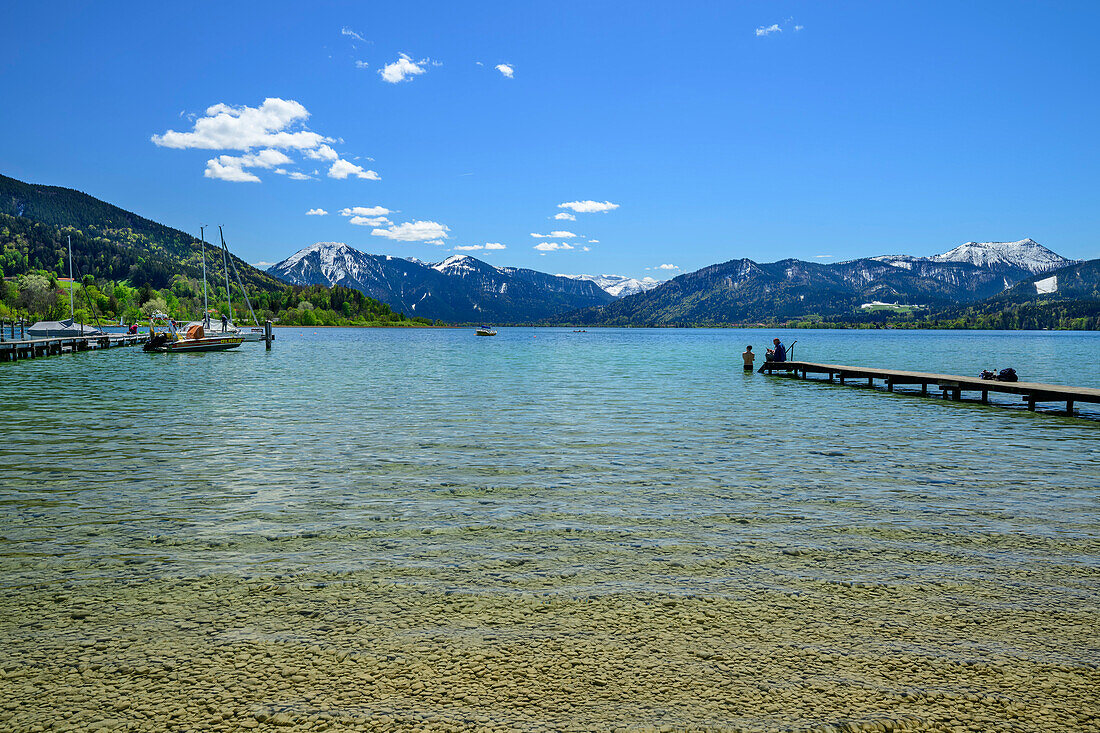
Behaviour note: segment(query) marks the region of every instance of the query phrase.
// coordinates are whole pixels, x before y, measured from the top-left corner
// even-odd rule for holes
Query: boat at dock
[[[243,340],[239,336],[226,334],[218,335],[206,335],[201,324],[190,324],[182,334],[170,322],[169,330],[153,334],[143,348],[145,352],[180,353],[218,351],[223,351],[239,347]]]
[[[228,252],[221,226],[219,226],[228,309],[230,317],[223,327],[219,320],[212,321],[207,296],[207,284],[204,227],[200,227],[200,238],[202,245],[204,312],[201,320],[188,323],[183,329],[185,333],[193,326],[201,326],[208,337],[218,335],[240,338],[242,342],[264,342],[266,333],[256,317],[247,294],[235,265]],[[255,325],[251,327],[241,327],[233,323],[231,316],[233,311],[229,273],[232,266],[236,281],[244,296]]]

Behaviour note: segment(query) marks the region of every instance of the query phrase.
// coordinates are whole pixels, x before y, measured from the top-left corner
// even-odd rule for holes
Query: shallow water
[[[3,532],[0,538],[0,657],[11,696],[49,690],[50,705],[0,712],[0,726],[166,724],[231,728],[247,724],[375,728],[438,725],[586,729],[645,726],[820,729],[841,724],[939,729],[963,726],[1080,727],[1095,724],[1100,594],[1100,410],[1084,407],[1084,417],[1026,412],[1017,401],[988,406],[742,373],[739,354],[747,342],[762,353],[773,332],[730,330],[504,330],[489,340],[466,330],[280,329],[273,351],[247,344],[234,354],[160,355],[125,349],[0,365]],[[1012,365],[1024,380],[1100,387],[1100,333],[800,331],[783,334],[799,359],[964,374]],[[129,707],[112,708],[118,685],[136,689]],[[223,696],[196,681],[230,679]]]

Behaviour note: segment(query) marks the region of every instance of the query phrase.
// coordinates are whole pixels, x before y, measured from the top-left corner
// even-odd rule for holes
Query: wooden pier
[[[1027,382],[1006,382],[954,375],[848,366],[795,361],[779,362],[767,361],[761,369],[768,373],[782,372],[806,379],[810,375],[826,375],[829,382],[858,385],[864,381],[867,387],[875,387],[875,380],[881,381],[888,391],[894,391],[895,385],[919,385],[921,394],[928,394],[930,388],[940,389],[942,399],[961,400],[963,391],[980,393],[979,401],[987,404],[990,392],[1020,395],[1030,411],[1035,411],[1037,403],[1048,402],[1065,403],[1067,414],[1074,414],[1074,403],[1100,403],[1100,389]]]
[[[34,339],[5,340],[0,342],[0,362],[17,360],[125,346],[133,346],[145,343],[149,337],[147,332],[137,334],[105,334],[94,336],[71,336]]]

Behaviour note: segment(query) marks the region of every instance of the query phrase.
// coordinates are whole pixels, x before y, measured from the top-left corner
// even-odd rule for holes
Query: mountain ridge
[[[1030,277],[1074,263],[1030,239],[1015,242],[967,243],[942,254],[924,258],[907,255],[881,255],[825,264],[789,259],[764,264],[745,258],[715,264],[679,276],[647,292],[628,296],[608,305],[567,314],[565,321],[585,325],[709,325],[800,318],[812,315],[837,317],[854,311],[863,303],[877,301],[938,307],[971,303],[989,298]]]
[[[613,298],[592,282],[545,274],[524,268],[497,267],[467,255],[454,254],[436,263],[364,253],[343,243],[319,242],[306,247],[268,269],[269,274],[294,284],[337,284],[354,288],[395,308],[418,316],[455,322],[491,321],[496,322],[536,322],[569,311],[610,302]]]

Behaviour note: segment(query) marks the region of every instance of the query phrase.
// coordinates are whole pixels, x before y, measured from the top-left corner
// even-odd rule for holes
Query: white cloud
[[[446,243],[442,240],[437,239],[435,240],[430,240],[425,243],[438,246],[442,246]]]
[[[258,176],[243,170],[243,158],[223,155],[207,161],[207,166],[204,172],[204,177],[234,182],[261,182]]]
[[[345,26],[341,30],[341,35],[353,38],[361,42],[366,42],[366,39],[362,37],[359,33]]]
[[[364,69],[369,67],[369,63],[361,60],[356,60],[355,63],[356,68]]]
[[[502,75],[509,79],[514,78],[514,67],[509,64],[502,64],[495,65],[495,69],[499,71]]]
[[[479,66],[484,66],[483,62],[479,61],[476,61],[475,64]]]
[[[398,60],[384,66],[379,72],[383,79],[390,83],[398,83],[404,81],[411,81],[411,77],[425,73],[425,69],[419,64],[424,64],[429,61],[425,59],[418,62],[413,62],[411,58],[407,54],[401,53]]]
[[[796,32],[801,30],[805,27],[802,25],[795,25],[794,27],[794,31],[796,31]]]
[[[664,270],[675,270],[680,269],[679,266],[672,264],[661,264],[655,269]]]
[[[166,131],[163,135],[153,135],[151,141],[158,146],[177,149],[246,150],[259,147],[302,150],[313,149],[331,140],[317,133],[306,130],[291,131],[287,129],[308,119],[309,112],[298,101],[268,97],[259,108],[245,106],[235,107],[219,103],[206,109],[206,116],[197,119],[191,132]]]
[[[342,180],[352,176],[368,180],[381,180],[379,175],[374,170],[365,170],[361,167],[346,160],[338,159],[332,165],[328,172],[328,177]]]
[[[378,227],[391,224],[392,222],[387,218],[383,216],[374,217],[354,216],[349,221],[349,223],[354,225]]]
[[[610,201],[599,202],[590,200],[567,202],[558,205],[559,208],[570,209],[578,213],[583,213],[606,212],[619,208],[618,204],[611,203]]]
[[[459,245],[454,247],[454,251],[479,251],[483,250],[490,251],[502,250],[507,249],[505,245],[498,243],[487,243],[483,245]]]
[[[359,206],[340,209],[339,214],[343,216],[357,216],[372,217],[385,216],[394,212],[382,206],[367,207]]]
[[[280,166],[294,163],[290,158],[280,151],[272,149],[265,149],[255,154],[247,154],[241,157],[245,167],[259,167],[269,169]]]
[[[553,218],[556,220],[561,220],[576,221],[576,216],[567,212],[558,212]]]
[[[588,242],[591,243],[599,243],[599,240],[597,239],[589,239]]]
[[[328,145],[320,145],[318,148],[304,151],[304,153],[308,158],[320,160],[336,160],[340,157],[335,150]]]
[[[543,242],[532,247],[536,250],[544,252],[575,249],[574,246],[567,243]]]
[[[834,257],[833,255],[827,254],[821,254],[813,256],[817,259],[830,259]]]
[[[384,229],[378,227],[372,231],[372,236],[381,236],[400,241],[440,241],[446,239],[449,228],[436,222],[428,221],[413,221],[390,226]]]
[[[153,135],[150,140],[158,146],[177,149],[232,150],[244,151],[239,157],[223,155],[208,161],[204,176],[211,178],[239,182],[258,182],[259,178],[246,168],[263,168],[296,180],[308,180],[312,176],[285,168],[295,162],[284,151],[297,152],[309,159],[333,161],[328,176],[342,180],[350,176],[380,181],[378,174],[341,159],[338,153],[328,144],[337,141],[303,127],[310,114],[298,101],[268,98],[258,107],[216,104],[207,108],[204,116],[197,118],[191,132],[166,131],[163,135]]]
[[[781,32],[781,29],[778,24],[772,24],[771,26],[765,27],[760,27],[755,30],[755,35],[758,37],[768,36],[772,33]]]
[[[556,238],[560,239],[565,238],[576,238],[578,235],[568,231],[553,231],[548,234],[530,233],[530,236],[537,238]]]
[[[328,212],[321,208],[312,208],[306,212],[306,216],[323,216],[328,215]]]
[[[591,248],[587,246],[583,246],[580,251],[587,252],[591,251]]]
[[[270,267],[274,265],[275,263],[263,261],[252,263],[252,266],[262,270],[265,270]]]

